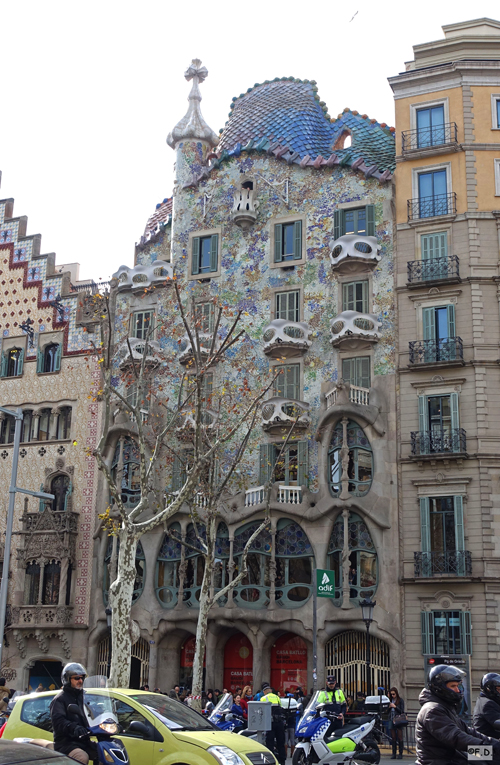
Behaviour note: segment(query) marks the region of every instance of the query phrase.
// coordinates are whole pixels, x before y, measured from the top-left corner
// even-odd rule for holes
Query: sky
[[[193,58],[200,58],[210,74],[201,87],[203,116],[216,133],[226,123],[231,100],[258,82],[284,76],[316,80],[320,97],[334,117],[347,107],[393,126],[394,122],[393,97],[387,78],[405,70],[404,62],[412,59],[412,45],[443,38],[442,25],[481,17],[500,18],[499,0],[471,2],[372,0],[273,3],[268,0],[222,0],[210,4],[201,0],[142,0],[133,3],[128,0],[0,0],[0,64],[2,97],[0,101],[0,198],[15,198],[14,216],[28,216],[28,234],[42,234],[42,253],[56,252],[56,264],[80,262],[80,278],[108,279],[121,264],[133,265],[134,247],[157,203],[172,194],[174,154],[165,137],[185,113],[190,86],[182,75]]]

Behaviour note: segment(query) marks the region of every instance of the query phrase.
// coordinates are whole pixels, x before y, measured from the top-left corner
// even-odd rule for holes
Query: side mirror
[[[129,730],[130,733],[135,733],[139,734],[143,736],[149,736],[149,730],[147,726],[142,722],[138,720],[135,720],[130,723]]]
[[[493,723],[493,727],[496,731],[500,731],[500,720],[498,720]]]
[[[68,712],[69,712],[74,715],[74,714],[79,715],[81,714],[81,711],[79,707],[75,704],[69,704],[67,710],[68,708]]]

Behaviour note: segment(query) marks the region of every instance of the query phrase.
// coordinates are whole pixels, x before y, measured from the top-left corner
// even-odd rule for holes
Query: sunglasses
[[[85,676],[77,675],[73,675],[71,679],[79,680],[83,681],[85,678]]]

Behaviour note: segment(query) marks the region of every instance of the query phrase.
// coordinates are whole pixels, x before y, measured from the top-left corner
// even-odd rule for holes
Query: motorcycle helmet
[[[462,690],[458,693],[447,687],[447,682],[455,682],[462,683],[466,675],[462,670],[454,666],[438,665],[431,669],[429,673],[427,685],[428,689],[432,691],[435,695],[444,700],[457,706],[461,704],[464,694]]]
[[[335,676],[334,675],[330,675],[328,676],[327,677],[327,682],[328,684],[332,683],[336,683],[337,681]]]
[[[84,680],[87,676],[86,668],[85,670],[82,664],[75,662],[70,662],[64,666],[61,677],[62,684],[65,685],[69,684],[72,677],[76,675],[84,677]]]
[[[481,691],[489,698],[498,701],[500,704],[500,674],[491,672],[484,675],[481,681]]]

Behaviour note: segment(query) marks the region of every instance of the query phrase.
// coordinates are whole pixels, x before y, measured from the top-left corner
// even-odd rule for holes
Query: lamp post
[[[370,651],[370,626],[373,620],[373,613],[376,602],[369,599],[365,599],[360,602],[362,613],[362,618],[366,626],[366,666],[367,688],[367,696],[371,695],[371,685],[370,662],[371,658]]]
[[[107,674],[108,680],[110,677],[111,661],[112,637],[112,633],[111,629],[112,621],[112,610],[110,606],[107,606],[105,610],[106,617],[109,634],[109,645],[107,665]]]

